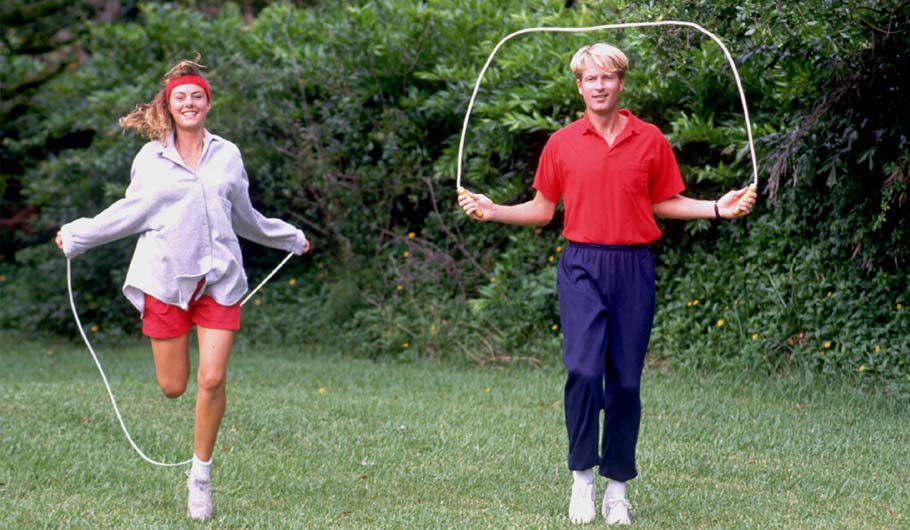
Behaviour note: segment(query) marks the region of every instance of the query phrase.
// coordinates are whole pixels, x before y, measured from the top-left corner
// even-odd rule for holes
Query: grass
[[[303,351],[295,345],[258,350],[236,348],[229,372],[229,401],[215,456],[214,479],[215,519],[194,525],[185,518],[184,470],[151,467],[134,454],[120,431],[94,364],[82,345],[47,343],[0,331],[0,528],[111,528],[542,529],[572,528],[565,516],[571,477],[565,468],[566,439],[561,406],[563,375],[561,369],[505,369],[454,367],[427,362],[387,363],[347,358],[336,351]],[[644,417],[639,448],[639,477],[630,484],[636,529],[910,528],[910,487],[907,476],[910,453],[910,412],[906,403],[819,381],[722,374],[703,376],[650,366],[643,382]],[[147,344],[125,347],[102,347],[100,354],[133,438],[153,458],[181,460],[191,456],[193,392],[175,401],[162,397],[155,383]]]

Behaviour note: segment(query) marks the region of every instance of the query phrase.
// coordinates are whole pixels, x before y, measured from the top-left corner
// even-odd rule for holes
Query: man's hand
[[[756,201],[757,193],[754,187],[750,185],[745,188],[728,192],[717,201],[720,217],[728,219],[748,215],[751,211]]]
[[[489,221],[493,207],[493,203],[489,198],[482,194],[476,194],[471,192],[464,188],[460,188],[458,195],[458,202],[466,214],[473,219],[483,221]]]

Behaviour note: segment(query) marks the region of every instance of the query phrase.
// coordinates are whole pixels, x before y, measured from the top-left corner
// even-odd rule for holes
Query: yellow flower
[[[690,301],[688,302],[687,303],[687,307],[692,307],[692,302]]]
[[[409,251],[405,250],[402,255],[406,258],[408,258],[410,255]]]
[[[415,232],[409,232],[407,235],[408,238],[412,239],[416,237],[416,236]]]
[[[539,235],[542,234],[542,229],[540,228],[536,228],[534,231],[535,235]]]
[[[716,325],[718,327],[722,327],[724,324],[724,320],[722,319],[718,319]]]
[[[90,331],[93,333],[94,333],[98,332],[98,328],[99,329],[97,325],[93,325],[90,327]]]
[[[324,387],[320,387],[318,390],[318,392],[320,395],[324,395],[326,393],[326,389]]]
[[[318,276],[320,279],[324,279],[325,278],[325,274],[324,272],[320,272],[318,275]]]
[[[693,300],[692,304],[694,305],[698,305],[699,304],[699,300],[698,299],[694,299],[696,300]]]
[[[898,311],[902,310],[902,304],[898,303],[897,305],[896,303],[896,308]]]
[[[824,344],[824,348],[829,349],[831,347],[831,343],[830,341],[826,341]]]
[[[824,357],[825,354],[824,351],[820,351],[819,354],[819,356]]]
[[[557,246],[555,250],[557,252],[555,253],[560,253],[562,249],[562,247],[561,246]]]
[[[401,284],[399,284],[396,286],[396,290],[398,291],[402,291],[404,288],[405,287]]]
[[[552,263],[553,262],[555,261],[555,257],[551,255],[551,256],[548,257],[548,262]]]
[[[729,311],[730,309],[729,305],[725,305],[724,310],[725,311]]]
[[[830,291],[828,291],[826,295],[826,297],[830,297],[832,296],[832,292]]]
[[[437,327],[434,323],[430,328],[430,331],[434,333],[436,332],[438,328]]]
[[[875,352],[878,353],[880,352],[880,346],[878,345],[876,345],[874,349]]]
[[[491,283],[495,283],[497,280],[495,276],[494,277],[490,277],[490,281]]]
[[[559,328],[560,327],[556,324],[552,324],[551,326],[551,330],[553,331],[557,331]]]
[[[256,306],[260,306],[262,304],[262,300],[260,298],[256,298],[254,301],[254,303]]]
[[[290,278],[288,282],[290,286],[294,286],[296,283],[296,279],[294,278]]]
[[[861,372],[864,372],[866,369],[865,365],[859,365],[861,366],[857,369]]]
[[[491,388],[488,387],[484,389],[484,392],[489,393],[491,392]]]
[[[757,333],[753,333],[752,336],[752,340],[757,340],[759,338],[759,334]]]
[[[402,344],[402,348],[404,349],[408,349],[410,346],[411,345],[407,342],[405,342]]]
[[[54,354],[53,350],[48,350],[47,352],[47,356],[50,357],[52,357]]]

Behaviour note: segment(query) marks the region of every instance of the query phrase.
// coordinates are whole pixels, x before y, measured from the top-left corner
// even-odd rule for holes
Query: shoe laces
[[[627,510],[631,510],[631,504],[628,500],[621,498],[616,498],[612,499],[608,498],[605,502],[606,506],[611,510],[619,506],[623,506]]]
[[[189,492],[189,503],[195,505],[208,505],[210,481],[200,480],[190,475],[189,480],[190,487],[188,488]]]

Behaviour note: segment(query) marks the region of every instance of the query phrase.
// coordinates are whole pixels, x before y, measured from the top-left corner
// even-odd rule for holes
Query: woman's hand
[[[58,247],[62,252],[63,249],[63,240],[60,231],[58,231],[56,235],[55,242]]]

